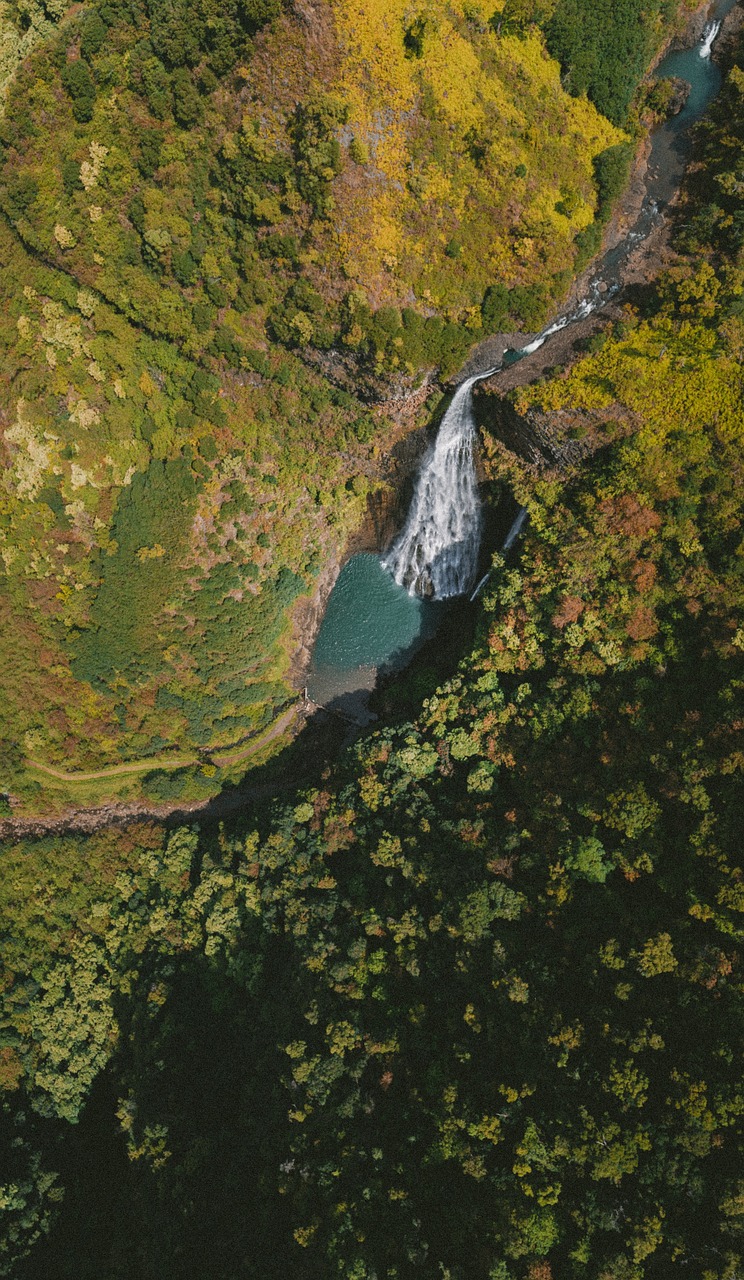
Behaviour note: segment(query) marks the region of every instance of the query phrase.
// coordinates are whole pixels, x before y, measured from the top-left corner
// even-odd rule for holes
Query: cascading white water
[[[528,518],[527,507],[521,507],[509,530],[502,547],[502,553],[509,551],[524,527]]]
[[[714,21],[705,28],[701,45],[699,51],[700,58],[706,58],[711,57],[712,47],[721,29],[721,21]]]
[[[381,562],[397,582],[412,594],[442,599],[466,593],[472,588],[477,568],[481,527],[481,519],[475,472],[474,448],[476,431],[472,403],[472,388],[476,382],[501,370],[502,365],[469,378],[459,386],[441,424],[438,436],[419,473],[411,507],[403,530]],[[617,283],[603,282],[601,272],[589,283],[588,294],[572,312],[557,319],[520,350],[506,354],[505,363],[534,353],[554,334],[591,313],[618,290]],[[622,242],[622,252],[628,254],[636,242],[645,237],[658,216],[660,207],[653,198],[645,205],[637,226]],[[706,26],[698,51],[702,59],[710,58],[713,45],[721,30],[721,20],[714,20]],[[606,260],[609,267],[618,251],[610,251]],[[472,596],[477,595],[486,579],[482,579]],[[522,528],[517,519],[514,538]]]
[[[418,476],[410,510],[403,530],[381,562],[397,582],[413,595],[442,599],[464,594],[472,587],[477,567],[481,529],[481,518],[475,470],[474,450],[476,429],[472,403],[472,389],[475,383],[499,371],[500,365],[466,379],[458,388],[443,419],[435,442],[425,459]],[[596,282],[592,282],[590,298],[582,300],[576,310],[554,322],[515,355],[521,357],[537,351],[550,336],[593,311],[600,300]]]
[[[468,379],[459,386],[443,419],[435,442],[421,467],[405,527],[381,562],[397,582],[413,594],[441,599],[462,594],[471,586],[475,575],[480,542],[481,518],[474,463],[475,424],[471,392],[473,384],[486,375],[480,374]]]
[[[501,549],[502,556],[506,554],[511,548],[521,533],[528,519],[528,513],[527,508],[521,507],[508,532]],[[470,603],[474,602],[489,579],[493,570],[489,569],[479,581],[470,597]]]

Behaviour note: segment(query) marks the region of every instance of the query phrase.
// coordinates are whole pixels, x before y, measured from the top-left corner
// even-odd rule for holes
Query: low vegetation
[[[30,760],[72,773],[182,754],[195,759],[184,795],[202,797],[224,780],[209,753],[261,732],[293,696],[287,678],[292,602],[312,589],[320,567],[338,556],[377,478],[375,451],[390,437],[391,421],[369,403],[437,368],[444,379],[458,369],[474,339],[499,328],[538,327],[578,266],[594,251],[631,156],[624,114],[588,97],[548,52],[577,18],[567,4],[528,11],[436,2],[414,17],[402,3],[323,1],[308,28],[302,9],[267,0],[163,4],[161,0],[109,0],[78,10],[19,8],[3,15],[10,80],[0,129],[0,210],[3,481],[0,502],[0,599],[15,651],[0,671],[0,789],[27,813],[81,794],[54,788]],[[661,29],[657,9],[648,5],[622,91],[630,96]],[[111,795],[137,796],[140,774],[111,782]]]
[[[741,72],[736,66],[701,138],[721,200],[715,217],[693,179],[678,223],[679,260],[569,373],[518,393],[517,410],[580,411],[630,425],[574,474],[541,478],[511,459],[508,473],[531,517],[518,562],[495,557],[475,640],[457,672],[407,717],[389,693],[390,717],[298,793],[203,829],[141,827],[20,843],[2,850],[5,989],[0,1065],[7,1100],[3,1121],[11,1155],[2,1192],[8,1224],[1,1266],[17,1280],[150,1276],[364,1278],[442,1275],[463,1280],[665,1280],[679,1270],[699,1280],[733,1280],[741,1271],[741,865],[742,540],[741,248],[732,236],[740,201],[733,183],[742,149]],[[189,487],[185,462],[151,463],[132,490],[145,505],[171,465]],[[504,453],[492,445],[487,463],[493,484],[503,481]],[[128,554],[127,507],[122,503],[115,556]],[[152,537],[161,535],[159,502],[150,505]]]

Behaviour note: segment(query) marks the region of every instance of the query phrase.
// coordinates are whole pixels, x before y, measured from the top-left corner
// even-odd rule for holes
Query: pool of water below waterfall
[[[411,594],[396,583],[375,554],[364,553],[351,557],[343,567],[331,594],[315,645],[307,680],[308,695],[317,704],[326,705],[360,691],[373,689],[378,671],[392,672],[405,666],[420,645],[434,633],[446,612],[447,604],[426,600]]]
[[[343,568],[331,594],[313,652],[307,679],[308,696],[318,705],[338,705],[361,724],[372,718],[366,710],[367,693],[374,689],[378,673],[403,669],[416,651],[443,624],[449,605],[410,593],[394,579],[395,563],[385,568],[376,554],[354,555]],[[657,211],[671,199],[680,183],[689,152],[690,130],[720,88],[721,72],[708,55],[719,26],[737,0],[715,0],[703,40],[690,49],[668,54],[655,71],[657,77],[676,76],[691,84],[688,100],[681,112],[654,131],[646,185],[646,201],[641,216],[626,241],[607,253],[598,265],[593,287],[603,280],[603,288],[612,286],[620,263],[632,243],[645,238],[657,218]],[[553,324],[525,349],[507,353],[505,364],[521,358],[556,330],[582,315],[582,306],[573,314]],[[393,562],[409,525],[386,557]],[[598,304],[588,297],[589,310]]]

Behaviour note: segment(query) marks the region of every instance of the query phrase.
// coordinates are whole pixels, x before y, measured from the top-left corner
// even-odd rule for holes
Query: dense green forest
[[[305,784],[198,827],[144,824],[9,843],[1,850],[4,989],[0,1068],[5,1095],[0,1272],[17,1280],[236,1279],[240,1278],[534,1280],[735,1280],[744,1270],[742,1153],[741,846],[744,656],[742,554],[744,286],[744,51],[697,135],[697,156],[674,225],[675,264],[636,294],[570,369],[513,395],[513,413],[540,413],[576,438],[599,432],[605,444],[570,473],[538,473],[489,436],[489,396],[480,405],[488,492],[494,499],[507,483],[529,510],[530,526],[517,560],[495,556],[472,642],[446,681],[430,655],[381,695],[384,722],[314,776],[300,737],[292,750]],[[164,453],[141,468],[116,506],[111,567],[95,600],[100,628],[113,599],[129,591],[127,616],[106,643],[147,660],[153,630],[134,574],[133,511],[146,526],[161,595],[167,594],[168,550],[200,494],[194,455]],[[80,641],[73,661],[91,682],[101,651]],[[221,650],[204,609],[205,652]],[[298,585],[285,575],[275,590],[290,596]],[[183,501],[170,515],[167,494],[177,489]]]
[[[369,493],[385,482],[383,460],[401,429],[394,402],[430,377],[448,378],[478,338],[495,331],[538,327],[593,251],[627,174],[639,123],[638,79],[686,7],[648,3],[592,9],[604,35],[578,55],[590,10],[572,0],[543,5],[429,2],[416,17],[402,0],[324,0],[312,10],[275,0],[99,0],[82,8],[26,0],[0,8],[4,97],[0,131],[0,387],[3,477],[0,487],[0,608],[4,633],[15,638],[0,667],[0,805],[28,815],[114,799],[170,803],[207,797],[265,755],[274,726],[292,720],[295,612],[361,520]],[[426,422],[441,392],[418,397],[418,423]]]

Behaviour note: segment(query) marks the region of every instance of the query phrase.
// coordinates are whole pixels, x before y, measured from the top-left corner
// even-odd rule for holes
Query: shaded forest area
[[[699,159],[676,222],[677,261],[570,371],[517,394],[514,407],[604,423],[617,437],[572,475],[538,477],[485,438],[490,484],[512,483],[531,521],[517,565],[495,556],[477,637],[458,670],[411,718],[384,725],[360,741],[311,787],[204,829],[146,827],[22,843],[2,850],[4,935],[3,1129],[12,1162],[5,1188],[4,1272],[22,1280],[295,1276],[309,1279],[444,1276],[454,1280],[664,1280],[681,1269],[694,1280],[735,1280],[743,1269],[741,921],[744,899],[741,859],[742,555],[744,252],[737,228],[744,208],[744,60],[740,53],[697,138]]]

